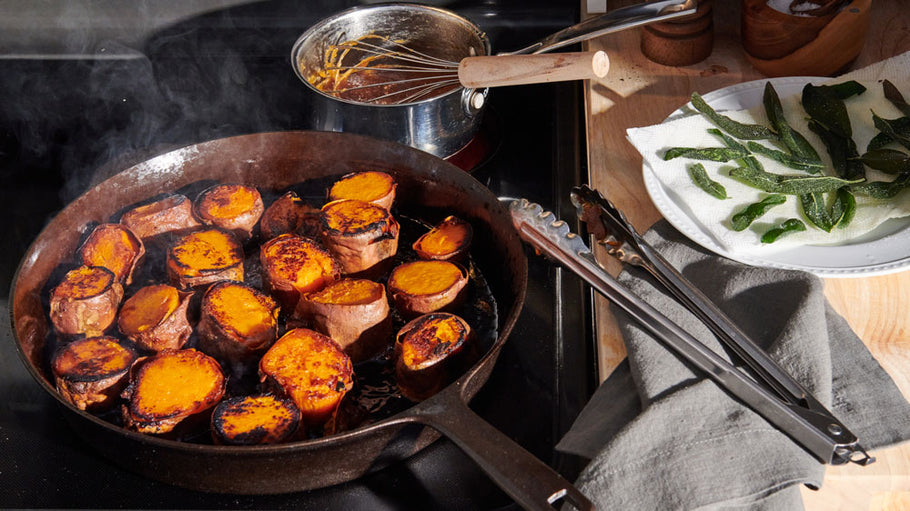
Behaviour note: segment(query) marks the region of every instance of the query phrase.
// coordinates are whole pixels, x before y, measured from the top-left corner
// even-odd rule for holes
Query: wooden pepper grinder
[[[714,33],[713,18],[713,0],[699,0],[696,12],[690,15],[663,22],[654,23],[643,26],[641,34],[641,50],[646,57],[657,63],[670,66],[682,66],[691,65],[701,61],[709,56],[713,48]]]

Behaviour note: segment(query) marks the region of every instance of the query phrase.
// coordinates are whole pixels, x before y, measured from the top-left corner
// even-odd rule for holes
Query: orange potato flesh
[[[283,234],[265,243],[260,250],[260,256],[267,288],[277,296],[284,309],[289,312],[294,311],[302,294],[319,290],[328,283],[338,279],[341,273],[341,267],[327,250],[313,240],[294,234]]]
[[[120,224],[100,224],[95,228],[80,248],[82,263],[87,266],[97,266],[104,267],[113,272],[117,280],[127,285],[131,283],[133,273],[145,252],[145,248],[139,238],[126,227]]]
[[[237,184],[220,184],[207,189],[201,192],[195,203],[195,213],[204,222],[224,229],[233,231],[242,238],[248,238],[251,234],[252,230],[264,211],[264,206],[260,193],[255,187]]]
[[[258,290],[238,282],[224,281],[213,285],[207,290],[202,299],[200,320],[198,326],[199,348],[217,358],[241,363],[249,361],[268,347],[277,337],[278,318],[279,310],[277,303],[269,296]]]
[[[137,236],[141,239],[145,239],[169,232],[179,232],[199,227],[200,223],[194,216],[192,210],[192,204],[186,196],[174,194],[148,204],[138,206],[124,213],[119,222],[126,226]]]
[[[191,287],[207,284],[220,280],[243,280],[243,251],[241,245],[233,235],[219,229],[208,229],[193,232],[184,236],[167,251],[167,269],[173,283],[184,289]]]
[[[412,246],[418,256],[424,259],[457,260],[465,255],[470,246],[473,232],[470,224],[453,216],[449,216],[436,226],[417,240]]]
[[[464,355],[471,331],[469,325],[461,318],[453,314],[437,312],[418,317],[404,326],[397,336],[395,347],[395,373],[398,386],[404,396],[413,401],[421,401],[431,396],[448,384],[461,372],[465,363]]]
[[[177,289],[168,285],[155,285],[142,288],[125,301],[118,317],[119,326],[122,333],[128,336],[138,334],[153,328],[162,322],[175,311],[180,304],[180,295]]]
[[[389,216],[387,210],[368,202],[357,200],[339,200],[330,203],[323,207],[323,212],[326,225],[329,229],[343,233],[353,233],[373,229],[376,225],[387,221]]]
[[[386,173],[377,171],[365,171],[345,175],[333,184],[328,193],[328,200],[332,201],[340,199],[353,199],[374,203],[386,209],[391,209],[397,186],[392,176]]]
[[[340,345],[355,363],[368,359],[379,354],[389,345],[391,330],[390,309],[384,286],[379,283],[364,279],[341,279],[328,285],[320,291],[305,295],[300,305],[301,317],[309,320],[313,328],[329,336]]]
[[[345,305],[354,305],[370,303],[380,299],[384,295],[382,285],[375,282],[363,279],[342,279],[328,285],[320,291],[308,294],[306,299],[319,303]]]
[[[80,409],[102,410],[111,407],[127,382],[129,369],[137,357],[136,353],[122,346],[115,338],[106,336],[85,338],[70,343],[57,352],[51,362],[57,388],[63,397]]]
[[[323,206],[323,224],[322,241],[341,264],[345,273],[349,275],[360,274],[379,267],[380,263],[394,256],[398,248],[398,238],[400,227],[398,223],[385,208],[372,203],[351,199],[344,199],[331,202]]]
[[[269,395],[253,395],[226,399],[217,406],[212,417],[212,431],[216,443],[234,445],[255,445],[279,443],[288,439],[296,432],[300,421],[300,413],[293,401]]]
[[[299,328],[289,331],[277,341],[265,354],[260,361],[259,368],[262,381],[270,381],[294,401],[301,412],[303,422],[309,426],[320,426],[333,416],[345,394],[353,387],[353,369],[350,359],[331,338],[312,330]]]
[[[110,270],[102,267],[82,266],[66,273],[60,284],[51,291],[50,304],[50,318],[57,331],[66,335],[85,334],[90,337],[99,335],[112,325],[116,318],[116,313],[123,295],[123,288]]]
[[[285,233],[295,233],[307,236],[316,236],[321,228],[321,210],[309,205],[294,192],[289,191],[274,201],[265,211],[260,220],[260,232],[263,239],[270,239]]]
[[[417,261],[401,265],[394,270],[389,279],[389,287],[414,295],[429,295],[442,292],[454,285],[463,277],[463,271],[454,264],[442,261]]]
[[[106,290],[114,283],[115,275],[111,271],[106,271],[101,267],[93,267],[83,265],[76,269],[69,271],[61,282],[54,290],[55,294],[64,295],[72,299],[78,300],[97,296]]]

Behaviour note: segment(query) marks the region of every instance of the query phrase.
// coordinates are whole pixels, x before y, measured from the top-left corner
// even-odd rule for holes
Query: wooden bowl
[[[756,69],[768,76],[832,76],[845,68],[857,57],[863,46],[868,28],[872,0],[851,0],[834,12],[817,16],[805,16],[785,14],[768,6],[766,0],[744,0],[742,12],[742,42],[748,59]]]

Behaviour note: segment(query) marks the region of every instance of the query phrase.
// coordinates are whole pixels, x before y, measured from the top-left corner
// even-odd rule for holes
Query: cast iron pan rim
[[[520,315],[526,293],[528,277],[527,259],[522,251],[516,274],[518,278],[515,295],[515,302],[501,326],[496,339],[483,356],[457,379],[440,391],[437,395],[417,403],[394,415],[370,424],[337,434],[323,437],[286,443],[250,446],[240,446],[204,444],[174,440],[137,432],[115,425],[64,400],[43,374],[39,372],[24,351],[15,320],[14,302],[17,284],[23,267],[35,249],[34,243],[42,237],[54,219],[52,218],[36,237],[17,266],[8,297],[8,316],[18,357],[35,381],[62,406],[79,416],[105,429],[141,444],[147,444],[189,453],[204,453],[209,454],[213,451],[229,455],[248,453],[253,454],[271,454],[289,451],[316,449],[340,443],[351,442],[385,428],[416,422],[415,409],[432,403],[438,395],[457,392],[461,401],[468,402],[462,390],[474,379],[475,375],[489,364],[493,364]],[[313,133],[324,136],[344,138],[378,140],[373,137],[348,133],[295,130],[270,132],[258,132],[204,141],[166,151],[129,167],[94,186],[102,186],[106,181],[160,156],[213,142],[226,143],[232,139],[254,136],[267,137],[271,134],[304,134]],[[452,164],[435,156],[396,142],[381,141],[385,144],[397,145],[415,153],[420,158],[430,158],[436,163],[472,180],[477,180]],[[509,215],[498,199],[492,207],[500,210],[500,215]],[[65,206],[61,211],[71,207],[91,190],[88,190]],[[481,183],[476,182],[494,198],[494,194]]]

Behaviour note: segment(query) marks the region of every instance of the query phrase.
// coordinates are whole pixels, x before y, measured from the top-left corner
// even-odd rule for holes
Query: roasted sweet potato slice
[[[129,285],[132,281],[132,277],[145,253],[145,248],[141,240],[125,226],[121,224],[104,223],[96,226],[83,243],[79,250],[81,261],[83,265],[105,267],[113,272],[117,280],[125,285]]]
[[[171,283],[181,289],[188,289],[213,283],[222,280],[244,281],[243,260],[244,256],[242,246],[235,236],[229,232],[214,227],[189,233],[180,238],[177,243],[170,247],[167,252],[167,272]]]
[[[65,335],[75,335],[84,334],[89,337],[99,336],[111,326],[116,318],[117,311],[124,294],[123,287],[110,270],[102,267],[82,266],[67,272],[61,282],[51,291],[49,307],[50,319],[58,332]]]
[[[414,401],[420,401],[431,396],[440,390],[462,372],[464,360],[461,355],[470,339],[471,329],[467,322],[454,314],[444,313],[431,313],[417,318],[405,325],[398,333],[395,346],[396,363],[395,368],[398,386],[404,396]]]
[[[239,282],[231,281],[223,281],[211,285],[202,296],[200,318],[197,328],[199,349],[219,360],[237,363],[247,363],[260,355],[277,339],[279,306],[274,299],[259,290]]]
[[[286,314],[293,317],[299,314],[296,310],[298,302],[303,294],[321,289],[328,283],[340,278],[342,269],[332,254],[316,241],[296,234],[283,234],[266,242],[260,249],[260,259],[263,270],[263,285],[268,292],[277,298]]]
[[[192,203],[186,196],[179,194],[173,194],[150,203],[138,206],[126,212],[121,216],[120,223],[124,225],[143,241],[165,233],[179,234],[200,227],[200,223],[195,217],[192,210]]]
[[[194,203],[194,212],[197,218],[204,223],[232,232],[241,240],[249,239],[264,210],[264,205],[260,193],[255,187],[241,184],[219,184],[206,189],[199,194]]]
[[[308,204],[293,191],[288,191],[273,202],[265,211],[260,220],[260,234],[263,239],[267,240],[286,233],[293,233],[302,235],[306,237],[317,237],[321,227],[321,209]]]
[[[114,337],[102,336],[79,339],[65,345],[56,351],[52,360],[52,366],[56,387],[61,396],[81,410],[102,411],[113,407],[127,383],[130,368],[138,356],[135,352],[123,346]]]
[[[384,172],[376,171],[361,171],[347,174],[343,176],[332,185],[328,192],[328,201],[343,199],[355,199],[376,204],[390,211],[396,195],[397,184],[392,176]]]
[[[425,260],[417,260],[397,266],[391,273],[388,280],[388,288],[393,303],[403,316],[411,317],[458,306],[462,301],[468,280],[467,272],[461,266],[447,261]]]
[[[472,241],[473,231],[471,224],[454,216],[449,216],[426,233],[413,243],[412,247],[420,258],[430,260],[442,260],[456,262],[462,261],[468,253]]]
[[[362,361],[377,355],[391,343],[391,321],[390,310],[384,286],[379,283],[364,279],[342,279],[331,283],[319,291],[305,295],[300,304],[301,315],[310,321],[315,329],[329,336],[339,344],[355,363]]]
[[[139,432],[153,434],[188,434],[200,421],[208,422],[212,408],[221,400],[224,394],[226,382],[220,366],[213,358],[193,349],[167,350],[137,362],[128,385],[122,395],[128,402],[122,406],[123,423],[125,427]]]
[[[293,400],[301,412],[303,424],[311,428],[319,428],[334,415],[343,397],[353,387],[353,369],[351,361],[336,342],[329,337],[310,329],[298,328],[289,331],[274,343],[261,359],[259,365],[260,378],[269,387]]]
[[[123,335],[145,349],[157,352],[166,349],[180,349],[186,344],[193,330],[187,316],[188,307],[192,293],[180,291],[170,285],[158,284],[141,288],[124,302],[118,315],[118,328]]]
[[[255,445],[280,443],[291,439],[297,431],[300,421],[300,412],[292,400],[268,394],[262,395],[238,396],[222,400],[215,408],[212,417],[212,435],[215,443],[225,445]]]
[[[328,203],[322,208],[323,216],[323,229],[321,239],[326,248],[330,250],[341,264],[345,274],[352,275],[368,276],[368,272],[396,254],[398,246],[399,224],[386,209],[373,203],[350,199],[343,199]]]

